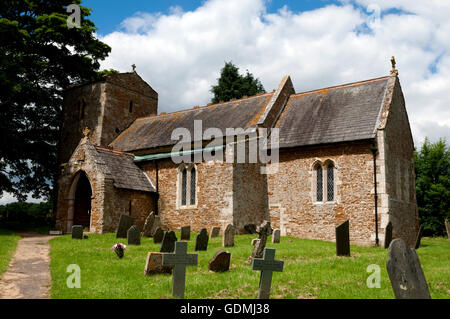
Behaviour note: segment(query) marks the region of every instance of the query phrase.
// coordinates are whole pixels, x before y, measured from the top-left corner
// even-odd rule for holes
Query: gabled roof
[[[202,120],[202,133],[208,128],[219,128],[225,136],[226,128],[241,128],[245,130],[249,128],[256,128],[258,121],[265,110],[272,97],[273,93],[267,93],[251,97],[202,107],[198,107],[188,110],[136,119],[134,123],[114,140],[110,145],[115,149],[123,151],[133,151],[165,146],[175,145],[178,141],[171,139],[172,131],[177,128],[187,128],[191,134],[192,139],[194,139],[194,120]]]
[[[113,185],[117,188],[141,191],[146,192],[156,192],[155,188],[151,183],[149,179],[142,170],[133,163],[133,154],[129,154],[117,151],[110,150],[91,145],[92,154],[96,164],[100,165],[102,171],[106,177],[113,179]]]
[[[280,148],[322,144],[370,139],[375,138],[376,128],[384,99],[389,76],[380,78],[338,86],[291,95],[284,109],[275,126],[280,129]]]

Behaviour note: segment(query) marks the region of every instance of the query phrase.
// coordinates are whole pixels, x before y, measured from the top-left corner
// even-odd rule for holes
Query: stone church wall
[[[371,237],[375,232],[374,200],[373,158],[369,142],[361,143],[354,142],[340,145],[316,147],[308,147],[280,150],[280,160],[278,173],[268,176],[268,187],[270,218],[274,228],[280,228],[283,235],[312,239],[335,241],[335,227],[350,218],[350,239],[353,244],[366,245],[373,244]],[[335,200],[331,202],[316,202],[315,176],[314,167],[316,163],[324,163],[331,160],[335,166],[334,180],[335,186]]]

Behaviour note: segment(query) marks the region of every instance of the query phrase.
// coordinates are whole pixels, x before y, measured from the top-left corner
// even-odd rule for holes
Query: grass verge
[[[18,242],[21,237],[17,235],[13,232],[9,230],[0,229],[0,239],[1,243],[0,248],[0,276],[8,269],[9,263],[13,256]]]

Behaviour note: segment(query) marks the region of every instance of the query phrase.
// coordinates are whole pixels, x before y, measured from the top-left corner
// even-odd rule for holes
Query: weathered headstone
[[[234,241],[235,229],[233,225],[231,224],[229,224],[225,229],[223,234],[222,241],[222,247],[230,247],[234,246]]]
[[[214,254],[214,255],[208,264],[208,269],[215,272],[224,272],[229,270],[231,257],[231,253],[228,252],[224,250],[221,250]]]
[[[214,238],[219,236],[220,232],[220,227],[212,227],[210,235],[210,238]]]
[[[172,266],[174,270],[173,272],[172,289],[172,295],[177,298],[184,298],[185,284],[186,266],[192,266],[197,265],[198,261],[198,254],[187,254],[187,242],[175,242],[175,253],[167,253],[163,254],[162,265],[165,266]]]
[[[190,240],[190,226],[185,226],[181,227],[181,236],[180,234],[181,240]]]
[[[157,252],[149,252],[147,256],[144,272],[145,275],[149,275],[165,273],[172,273],[172,267],[168,266],[163,266],[162,263],[162,259],[163,253]]]
[[[403,240],[399,238],[392,241],[389,247],[389,256],[386,265],[389,276],[396,299],[431,299],[427,283],[416,252],[407,245]]]
[[[140,245],[141,243],[141,235],[138,226],[134,225],[130,227],[127,233],[127,244],[130,245]]]
[[[349,220],[347,220],[344,222],[336,228],[336,252],[337,256],[350,256],[350,247],[349,226]]]
[[[279,229],[275,229],[273,232],[272,237],[272,243],[280,243],[280,231]]]
[[[272,233],[272,229],[270,225],[270,222],[267,221],[257,228],[258,235],[259,235],[258,239],[255,243],[254,248],[250,257],[248,258],[247,263],[249,263],[255,258],[261,258],[263,257],[264,249],[265,249],[268,236]]]
[[[174,231],[169,231],[165,233],[163,238],[160,250],[160,252],[173,252],[175,248],[175,243],[177,240],[177,238]]]
[[[257,258],[252,259],[252,270],[260,270],[261,272],[259,287],[258,295],[258,299],[268,299],[270,296],[272,277],[273,271],[282,272],[284,266],[284,262],[280,260],[274,260],[275,254],[275,249],[271,248],[264,248],[263,259]]]
[[[155,221],[155,216],[154,212],[151,212],[148,217],[147,217],[143,227],[142,236],[145,237],[152,237],[153,235],[152,231],[153,225]]]
[[[450,222],[449,220],[445,220],[445,224],[448,236],[448,240],[450,241]]]
[[[248,224],[244,226],[244,229],[246,233],[251,234],[255,234],[257,229],[256,225],[254,224]]]
[[[389,248],[389,246],[392,240],[392,230],[393,232],[392,224],[393,223],[389,222],[386,227],[385,232],[384,247],[385,249]]]
[[[79,225],[73,225],[72,228],[72,239],[83,239],[83,226]]]
[[[155,215],[155,219],[154,220],[153,225],[150,231],[151,236],[153,236],[156,231],[157,228],[161,228],[160,216]]]
[[[153,235],[153,239],[154,243],[161,243],[163,239],[164,235],[164,231],[162,229],[158,227],[154,233]]]
[[[118,228],[116,234],[116,238],[127,238],[127,232],[130,227],[134,225],[134,218],[130,216],[123,214],[120,215],[120,216]]]
[[[417,235],[415,245],[415,249],[418,249],[420,247],[420,243],[422,238],[424,227],[423,229],[423,225],[420,225],[419,231]]]
[[[208,234],[206,228],[202,228],[196,238],[195,249],[195,251],[203,251],[207,250],[208,242],[209,239]]]

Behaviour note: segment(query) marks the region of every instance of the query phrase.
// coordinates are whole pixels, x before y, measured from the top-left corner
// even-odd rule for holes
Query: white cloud
[[[426,135],[436,135],[432,128],[437,125],[441,128],[438,132],[450,140],[450,66],[450,19],[450,4],[447,0],[439,1],[362,0],[344,1],[341,6],[329,5],[320,9],[296,13],[285,7],[275,13],[267,13],[264,0],[209,0],[194,11],[185,12],[179,7],[172,8],[168,14],[138,12],[121,23],[122,30],[106,35],[100,39],[112,47],[112,55],[102,64],[102,68],[112,68],[128,72],[134,62],[137,66],[137,71],[159,94],[159,112],[167,112],[207,104],[211,98],[210,87],[215,84],[224,62],[232,60],[243,72],[247,69],[261,80],[267,91],[274,89],[285,74],[290,74],[297,92],[381,76],[389,74],[391,56],[395,55],[414,137],[417,144]],[[366,9],[372,4],[379,5],[382,14],[375,28],[369,29],[374,12]]]
[[[0,196],[0,205],[3,205],[14,202],[17,202],[17,200],[11,193],[5,192]],[[33,203],[39,203],[45,201],[42,199],[36,199],[32,198],[31,194],[29,194],[28,193],[26,202]]]

